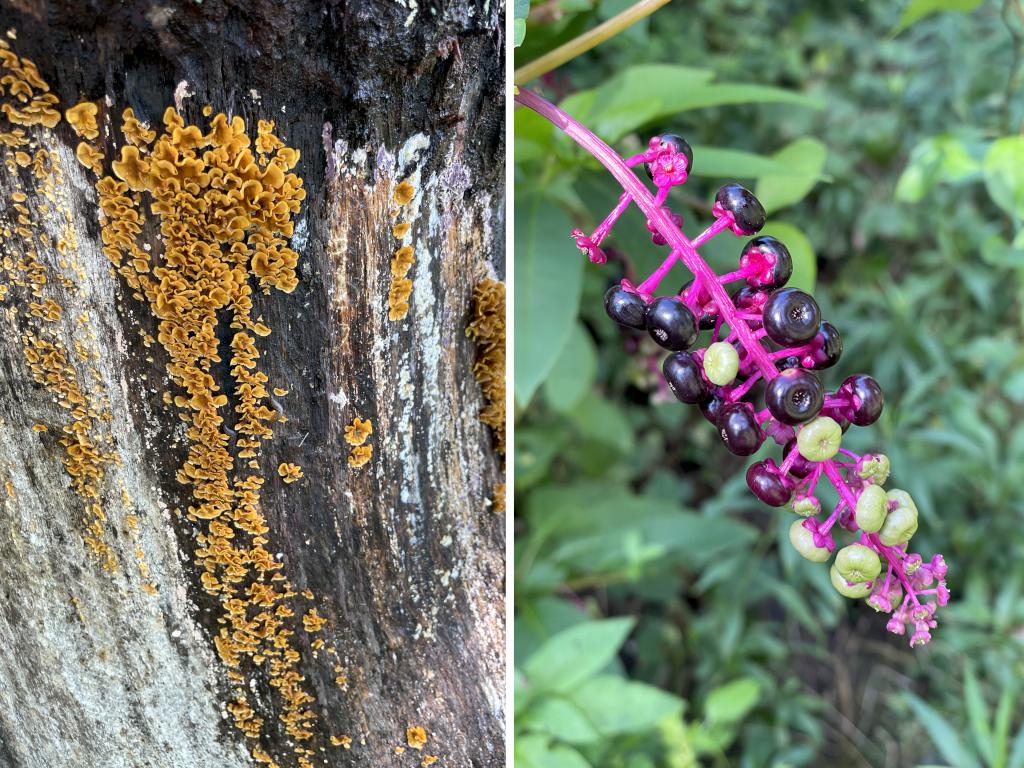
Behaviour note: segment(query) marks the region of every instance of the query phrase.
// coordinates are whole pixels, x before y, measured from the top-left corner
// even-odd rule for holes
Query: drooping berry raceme
[[[740,247],[737,270],[718,276],[699,255],[696,249],[726,229],[741,237],[756,235],[765,224],[765,209],[751,192],[734,183],[719,188],[713,205],[714,223],[691,241],[681,232],[682,217],[667,206],[670,189],[686,182],[695,158],[689,144],[679,136],[665,134],[651,138],[644,151],[626,160],[570,116],[532,92],[520,89],[515,100],[545,117],[603,164],[624,189],[617,205],[589,236],[578,228],[570,236],[594,264],[607,261],[600,246],[622,214],[634,203],[644,215],[655,246],[668,246],[668,256],[652,274],[635,286],[626,279],[605,294],[605,310],[616,323],[647,333],[669,352],[661,368],[669,389],[680,402],[696,405],[717,430],[726,447],[736,455],[752,456],[768,439],[783,447],[781,458],[753,462],[745,473],[748,486],[759,499],[771,506],[789,506],[798,517],[788,530],[791,544],[806,560],[830,564],[830,580],[837,591],[891,615],[886,628],[895,634],[908,634],[911,646],[927,643],[936,624],[936,609],[947,604],[946,565],[940,554],[926,562],[907,548],[918,527],[918,509],[907,491],[884,488],[890,473],[889,459],[881,454],[856,455],[840,446],[847,427],[872,425],[881,414],[885,400],[878,382],[864,373],[850,376],[833,392],[826,391],[817,373],[837,364],[844,348],[838,329],[823,319],[813,296],[787,284],[792,275],[792,259],[785,245],[771,236],[755,237]],[[694,276],[674,294],[658,294],[664,280],[679,261]],[[823,478],[838,491],[839,503],[826,515],[815,492]],[[838,548],[832,533],[841,529],[853,534],[851,543]],[[656,190],[654,195],[631,169],[641,164]],[[757,383],[764,383],[764,408],[758,411],[754,404]],[[702,330],[711,333],[705,348],[692,349]]]

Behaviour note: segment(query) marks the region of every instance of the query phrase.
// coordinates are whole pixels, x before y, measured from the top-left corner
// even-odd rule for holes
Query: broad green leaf
[[[581,623],[557,634],[545,642],[526,662],[523,668],[531,684],[542,690],[566,692],[573,689],[583,681],[599,672],[612,661],[634,625],[633,618],[615,618]]]
[[[711,691],[704,704],[705,719],[710,723],[735,723],[743,719],[757,703],[761,692],[761,687],[759,681],[750,677],[738,679]]]
[[[693,146],[694,158],[693,175],[700,177],[725,178],[730,180],[741,179],[751,179],[767,175],[800,177],[802,172],[791,168],[771,158],[740,150],[700,146]]]
[[[565,413],[573,410],[592,388],[597,368],[597,353],[591,336],[580,323],[576,323],[564,348],[543,387],[545,400],[554,410]]]
[[[919,202],[939,183],[959,183],[969,180],[981,171],[981,164],[972,157],[964,143],[955,137],[946,135],[927,138],[912,149],[908,164],[897,182],[895,196],[900,202],[915,203]]]
[[[971,12],[980,5],[983,0],[910,0],[895,30],[897,34],[919,20],[934,13],[950,11],[961,12]]]
[[[1018,731],[1014,739],[1012,749],[1006,768],[1024,768],[1024,725],[1022,725]]]
[[[993,753],[992,735],[989,723],[989,714],[972,664],[968,663],[965,667],[965,676],[964,695],[971,733],[978,751],[989,765],[994,764]]]
[[[934,744],[950,764],[959,768],[979,768],[979,763],[973,755],[967,751],[960,739],[956,728],[946,720],[933,708],[919,697],[912,693],[906,691],[905,696],[915,714]]]
[[[601,740],[602,735],[588,716],[572,700],[559,697],[546,698],[530,710],[530,712],[517,725],[527,730],[544,733],[567,743],[575,745],[587,745]]]
[[[572,227],[561,209],[539,195],[531,195],[527,199],[518,201],[515,222],[515,303],[514,314],[515,330],[515,397],[521,405],[527,404],[538,387],[547,377],[562,351],[573,329],[580,298],[584,257],[573,246],[569,234]]]
[[[585,439],[600,442],[613,447],[625,454],[634,448],[635,440],[632,427],[620,405],[605,398],[595,392],[587,391],[577,405],[567,415],[575,428]]]
[[[514,47],[519,47],[525,39],[526,29],[526,20],[528,16],[530,8],[530,0],[515,0],[514,5],[514,14],[513,37]]]
[[[805,137],[796,140],[772,155],[771,159],[788,170],[788,174],[760,174],[754,192],[768,213],[796,203],[803,199],[820,179],[827,155],[827,147],[821,142],[811,137]]]
[[[514,752],[515,768],[590,768],[590,764],[577,751],[566,745],[556,744],[551,743],[549,736],[537,734],[516,736]]]
[[[683,700],[657,688],[643,683],[630,681],[617,676],[601,675],[587,681],[569,696],[574,704],[594,726],[599,733],[608,736],[633,733],[642,733],[652,729],[664,718],[681,714],[684,706]]]
[[[788,284],[811,293],[814,291],[817,272],[817,261],[812,245],[808,239],[801,231],[791,224],[780,222],[771,222],[761,230],[760,235],[771,235],[784,243],[791,255],[793,266],[793,274]]]
[[[986,186],[991,197],[998,205],[1017,221],[1024,220],[1024,136],[1015,136],[999,139],[992,143],[984,159],[984,170]]]

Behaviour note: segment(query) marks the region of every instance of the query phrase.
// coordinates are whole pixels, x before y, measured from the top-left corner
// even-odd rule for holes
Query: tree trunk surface
[[[181,0],[0,0],[0,554],[0,766],[7,768],[187,766],[504,766],[504,521],[494,510],[504,471],[494,433],[478,419],[486,401],[473,374],[478,348],[465,332],[474,316],[473,290],[482,280],[504,280],[503,8],[494,0],[356,2]]]

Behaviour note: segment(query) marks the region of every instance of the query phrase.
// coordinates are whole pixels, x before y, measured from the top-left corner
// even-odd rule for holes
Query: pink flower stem
[[[755,361],[766,381],[774,380],[778,372],[768,355],[747,326],[737,321],[736,310],[724,288],[718,283],[717,275],[696,251],[694,246],[674,223],[668,213],[659,206],[647,188],[613,149],[565,112],[536,94],[520,87],[514,101],[531,109],[547,119],[605,166],[622,187],[632,198],[692,274],[702,282],[724,322],[735,331],[740,341]]]
[[[850,404],[848,398],[844,397],[826,397],[823,404],[823,407],[828,408],[845,408]]]
[[[910,582],[900,561],[902,554],[902,550],[896,550],[901,553],[898,557],[891,551],[896,548],[889,547],[881,543],[877,534],[870,534],[867,538],[874,549],[885,558],[901,583],[907,599],[911,600],[916,607],[920,605],[916,592]]]
[[[795,462],[799,455],[799,448],[796,445],[785,458],[779,469],[781,474],[785,475],[790,469]]]
[[[675,263],[679,253],[674,249],[658,268],[636,288],[637,293],[644,297],[651,296],[657,289],[661,281],[671,270]]]
[[[757,381],[760,380],[761,376],[760,372],[756,372],[751,376],[741,385],[731,391],[728,395],[727,399],[732,402],[735,402],[742,398]]]
[[[602,222],[598,225],[590,239],[592,240],[595,245],[599,245],[607,235],[617,221],[629,206],[632,201],[628,193],[623,193],[620,197],[619,202],[616,206]]]
[[[717,280],[723,285],[728,283],[747,278],[758,273],[756,267],[746,267],[732,272],[721,275]],[[757,319],[761,319],[759,315]]]
[[[697,248],[704,244],[717,234],[723,231],[731,226],[733,222],[731,216],[723,216],[718,218],[703,232],[696,237],[691,243],[693,248]]]

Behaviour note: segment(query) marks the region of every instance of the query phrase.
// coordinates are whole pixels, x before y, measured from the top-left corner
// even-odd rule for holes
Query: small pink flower
[[[582,253],[586,254],[591,262],[597,264],[604,264],[607,260],[607,256],[581,229],[577,228],[571,232],[571,236],[575,239],[576,245]]]

